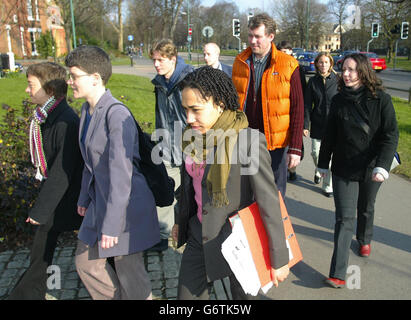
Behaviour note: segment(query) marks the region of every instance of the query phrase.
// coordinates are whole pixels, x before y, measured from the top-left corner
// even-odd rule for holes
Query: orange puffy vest
[[[271,58],[270,67],[262,74],[261,87],[262,109],[265,137],[266,136],[268,150],[273,150],[277,148],[284,148],[289,144],[290,134],[289,130],[290,118],[290,82],[292,74],[298,66],[297,60],[290,56],[281,52],[272,44]],[[250,79],[250,65],[246,62],[252,53],[250,46],[244,51],[237,55],[233,65],[232,78],[234,84],[237,90],[239,97],[240,108],[244,111]]]

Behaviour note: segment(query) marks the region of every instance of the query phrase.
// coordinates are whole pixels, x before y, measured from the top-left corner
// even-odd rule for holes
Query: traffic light
[[[377,23],[372,23],[372,25],[371,34],[372,38],[378,38],[379,34],[379,24]]]
[[[402,22],[401,29],[401,39],[408,39],[409,27],[409,23],[407,22]]]
[[[188,30],[188,35],[192,35],[192,29],[191,26]]]
[[[240,36],[240,20],[238,19],[234,19],[232,20],[233,26],[233,36],[236,37]]]
[[[396,24],[394,28],[395,29],[392,29],[390,30],[391,34],[399,34],[401,31],[401,26],[400,24]]]

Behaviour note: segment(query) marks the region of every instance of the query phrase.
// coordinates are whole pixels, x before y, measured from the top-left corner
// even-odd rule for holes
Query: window
[[[27,0],[27,9],[28,19],[29,21],[33,21],[34,20],[33,15],[33,11],[32,2],[31,0]]]
[[[30,37],[31,48],[31,52],[32,56],[36,56],[38,55],[37,50],[36,44],[36,40],[38,40],[38,33],[41,33],[41,29],[31,28],[28,29],[28,30]]]

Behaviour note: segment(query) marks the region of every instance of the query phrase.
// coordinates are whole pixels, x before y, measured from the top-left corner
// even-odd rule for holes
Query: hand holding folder
[[[252,205],[239,211],[238,214],[229,219],[233,227],[233,232],[223,244],[222,251],[223,254],[246,293],[257,295],[258,291],[257,287],[262,289],[265,294],[273,285],[272,278],[272,270],[269,250],[268,239],[263,222],[261,218],[257,203],[253,203]],[[299,246],[285,205],[280,193],[279,194],[280,205],[286,239],[286,243],[289,250],[289,260],[288,267],[290,268],[302,260],[302,254]],[[240,247],[239,244],[235,239],[241,239],[241,243],[248,243],[241,249],[250,251],[251,255],[248,256],[251,261],[243,262],[235,252]],[[255,265],[250,269],[238,268],[239,263],[245,265]],[[252,276],[257,273],[259,281]],[[241,259],[246,259],[247,254],[243,254]],[[279,272],[286,272],[284,269]]]

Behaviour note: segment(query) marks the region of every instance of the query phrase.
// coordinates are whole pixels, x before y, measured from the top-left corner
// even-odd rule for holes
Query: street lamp
[[[72,0],[70,0],[70,5],[71,15],[73,34],[73,45],[75,49],[76,47],[76,36],[75,27],[74,16]]]
[[[190,62],[191,60],[191,49],[192,33],[192,29],[190,26],[190,13],[189,4],[189,0],[187,0],[187,12],[181,12],[182,15],[187,15],[187,33],[188,51],[188,58]]]

